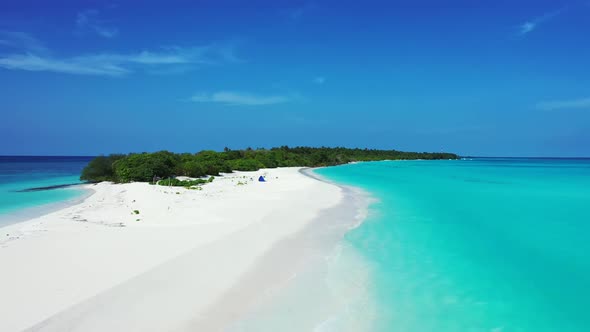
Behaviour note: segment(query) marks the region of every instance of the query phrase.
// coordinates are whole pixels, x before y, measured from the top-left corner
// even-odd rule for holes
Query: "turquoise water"
[[[38,208],[49,204],[63,202],[77,197],[83,194],[83,191],[74,187],[61,189],[30,191],[22,191],[26,189],[58,185],[80,183],[79,178],[80,172],[90,159],[86,157],[16,157],[0,156],[0,225],[10,222],[10,215],[32,208]]]
[[[588,310],[590,292],[590,160],[540,159],[477,159],[456,161],[412,161],[363,163],[320,169],[316,173],[334,181],[364,188],[379,200],[371,208],[369,217],[361,226],[347,233],[345,243],[362,256],[370,276],[368,291],[375,305],[368,314],[359,310],[347,313],[371,320],[371,330],[416,332],[433,331],[590,331],[590,316]]]

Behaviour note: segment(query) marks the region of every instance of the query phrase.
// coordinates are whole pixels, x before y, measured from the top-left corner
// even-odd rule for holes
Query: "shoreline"
[[[349,230],[349,231],[358,227],[362,224],[367,217],[369,212],[368,212],[370,205],[371,205],[379,200],[369,192],[361,188],[353,186],[347,185],[342,184],[328,179],[312,171],[325,167],[318,167],[316,168],[302,168],[298,171],[306,176],[310,177],[316,180],[332,185],[336,186],[358,197],[358,200],[362,200],[362,203],[358,210],[358,213],[355,218],[359,221],[353,225]],[[333,167],[341,166],[340,164],[336,166],[330,166]]]
[[[225,331],[235,329],[240,330],[240,325],[244,319],[258,319],[256,311],[265,306],[272,306],[280,297],[297,283],[305,283],[299,275],[307,273],[311,270],[324,269],[318,265],[325,265],[325,259],[331,255],[340,241],[347,232],[359,226],[366,217],[366,211],[371,200],[370,195],[358,188],[339,184],[323,178],[312,171],[316,168],[302,168],[297,171],[305,176],[337,187],[342,191],[342,197],[337,205],[319,211],[317,215],[298,232],[282,239],[278,242],[263,255],[240,281],[204,314],[205,319],[200,319],[188,325],[186,331]],[[260,297],[254,296],[262,284],[268,290]],[[310,321],[308,326],[312,328],[321,325],[323,321]],[[239,315],[227,315],[228,308],[239,311]],[[243,298],[253,298],[253,301],[244,301]],[[313,280],[319,283],[323,280]]]
[[[0,215],[0,229],[4,227],[42,217],[49,214],[63,210],[76,205],[81,204],[87,199],[92,196],[95,192],[91,187],[94,184],[78,184],[74,186],[70,185],[65,190],[77,190],[82,192],[78,196],[62,201],[43,204],[41,205],[28,207],[8,212],[4,215]]]
[[[134,184],[97,184],[94,193],[78,204],[23,222],[0,228],[4,231],[24,228],[23,237],[0,248],[0,262],[17,270],[0,276],[0,290],[6,295],[0,306],[14,321],[0,323],[9,330],[30,328],[31,331],[87,330],[190,330],[205,326],[217,331],[229,322],[236,323],[260,306],[272,302],[285,286],[293,283],[293,276],[319,262],[338,241],[363,215],[357,212],[362,197],[333,183],[323,182],[296,167],[227,174],[204,187],[202,191]],[[35,274],[41,275],[45,269],[52,269],[44,281],[47,285],[37,285]],[[270,181],[262,184],[250,179],[266,172]],[[158,301],[147,303],[141,300],[147,295]],[[130,211],[141,210],[136,222]],[[357,204],[351,204],[351,197],[357,197]],[[143,319],[142,328],[134,324]],[[54,248],[55,242],[64,248]],[[28,266],[19,266],[26,261]]]

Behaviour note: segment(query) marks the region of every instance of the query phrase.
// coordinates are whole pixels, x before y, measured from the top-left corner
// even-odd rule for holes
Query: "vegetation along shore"
[[[233,150],[226,148],[221,152],[206,150],[194,154],[188,153],[179,154],[166,151],[150,153],[112,154],[108,156],[99,156],[92,160],[84,169],[81,174],[80,180],[91,182],[110,181],[119,183],[136,182],[151,182],[158,178],[166,178],[174,176],[202,177],[207,175],[213,176],[234,171],[256,171],[262,168],[293,167],[312,167],[333,166],[352,162],[390,160],[410,160],[423,159],[427,160],[458,159],[456,154],[449,153],[407,152],[391,150],[336,148],[291,147],[283,146],[278,148],[264,149],[257,149]]]

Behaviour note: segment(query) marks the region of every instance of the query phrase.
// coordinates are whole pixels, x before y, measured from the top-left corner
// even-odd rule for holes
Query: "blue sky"
[[[0,6],[0,154],[85,155],[163,150],[190,152],[206,149],[310,145],[388,148],[417,151],[448,151],[466,155],[527,156],[590,156],[590,1],[291,1],[160,1],[132,2],[3,0]]]

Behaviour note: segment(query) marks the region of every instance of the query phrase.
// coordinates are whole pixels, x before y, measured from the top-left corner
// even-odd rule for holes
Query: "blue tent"
[[[259,182],[266,182],[265,178],[263,177],[265,176],[260,176],[258,179]]]

